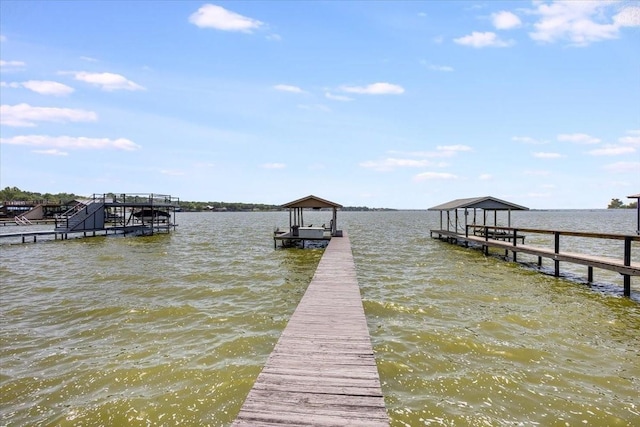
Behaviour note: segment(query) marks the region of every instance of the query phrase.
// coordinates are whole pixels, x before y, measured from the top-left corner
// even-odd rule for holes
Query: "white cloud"
[[[430,65],[429,68],[430,70],[437,71],[443,71],[447,73],[453,71],[453,67],[451,67],[447,65]]]
[[[142,148],[128,139],[122,138],[115,139],[103,138],[77,137],[67,136],[58,136],[56,137],[44,135],[25,135],[23,136],[17,136],[9,138],[0,138],[0,143],[14,145],[42,147],[50,147],[54,149],[58,149],[62,148],[69,149],[115,149],[127,151],[133,151]]]
[[[260,167],[267,169],[282,169],[286,168],[286,164],[282,163],[268,163],[264,164]]]
[[[337,95],[327,92],[325,92],[325,97],[332,100],[340,101],[345,102],[351,101],[354,99],[347,96],[341,95]]]
[[[521,26],[522,22],[518,16],[511,12],[506,11],[502,11],[497,13],[492,14],[492,20],[493,24],[496,29],[503,30],[515,28]]]
[[[92,73],[81,71],[83,72],[71,72],[76,80],[82,81],[100,87],[103,91],[125,90],[134,91],[141,90],[145,90],[145,88],[130,80],[121,75],[107,72],[101,73]],[[69,74],[64,72],[61,74]]]
[[[423,63],[428,69],[433,71],[448,72],[453,72],[454,68],[450,66],[430,64],[423,62]]]
[[[281,91],[293,93],[304,93],[304,91],[300,88],[296,86],[283,84],[279,84],[274,86],[274,89]]]
[[[640,7],[636,6],[630,6],[622,9],[620,13],[619,13],[613,17],[614,24],[620,27],[627,27],[640,26]]]
[[[636,152],[635,148],[628,146],[611,145],[607,145],[601,148],[592,150],[587,153],[595,156],[606,156],[619,155],[631,153]]]
[[[74,92],[74,89],[71,87],[58,82],[52,81],[31,80],[19,83],[24,87],[35,92],[43,95],[64,96]]]
[[[10,71],[20,69],[25,67],[26,63],[22,61],[15,61],[17,60],[10,61],[0,60],[0,68],[4,71]]]
[[[81,56],[80,59],[81,59],[88,62],[98,62],[98,59],[91,57],[85,56]]]
[[[378,82],[364,86],[342,86],[341,90],[348,93],[362,94],[377,95],[384,95],[391,94],[395,95],[405,93],[404,87],[394,84],[382,82]]]
[[[452,152],[464,152],[473,151],[471,147],[464,145],[450,145],[448,146],[438,146],[435,148],[439,151]]]
[[[533,157],[544,159],[555,159],[564,157],[564,156],[558,153],[548,152],[537,152],[533,153]]]
[[[300,104],[296,107],[302,110],[313,111],[318,111],[326,113],[328,113],[332,111],[328,106],[321,104]]]
[[[627,132],[628,135],[623,137],[619,138],[619,142],[623,143],[624,144],[628,144],[640,147],[640,130],[632,130]]]
[[[535,31],[529,33],[530,37],[534,40],[546,43],[554,43],[558,41],[566,41],[575,46],[586,46],[593,42],[618,38],[620,29],[627,26],[640,26],[640,7],[626,7],[622,9],[617,9],[617,2],[609,1],[555,1],[550,3],[544,2],[537,2],[537,7],[532,13],[539,16],[539,20],[534,25]],[[621,10],[614,16],[610,16],[615,10]]]
[[[67,156],[69,152],[61,151],[60,150],[53,148],[55,149],[39,150],[33,150],[32,152],[34,153],[47,155],[58,156]]]
[[[424,172],[414,176],[414,181],[435,180],[454,180],[459,177],[451,173],[431,172]]]
[[[616,173],[620,173],[635,172],[640,173],[640,162],[618,162],[611,164],[606,165],[602,168],[608,171]]]
[[[536,139],[531,137],[521,136],[515,136],[511,138],[514,141],[523,143],[528,144],[538,145],[547,143],[547,141],[539,140]]]
[[[558,141],[566,142],[570,142],[580,144],[596,144],[602,141],[597,138],[591,136],[587,134],[579,133],[574,134],[560,134],[556,137]]]
[[[490,174],[482,174],[477,178],[480,180],[490,180],[494,177]]]
[[[5,42],[7,41],[7,37],[3,35],[0,35],[0,42]]]
[[[52,107],[34,107],[25,103],[15,105],[0,105],[0,123],[7,126],[22,127],[31,127],[36,126],[36,122],[44,121],[47,122],[84,122],[97,120],[97,115],[93,112],[84,110]]]
[[[430,68],[429,69],[436,71],[451,72],[455,71],[454,70],[454,68],[450,66],[432,65],[428,67]]]
[[[392,150],[388,152],[392,154],[408,155],[413,157],[424,158],[446,158],[454,156],[460,152],[465,152],[474,151],[471,147],[464,145],[450,145],[446,146],[437,146],[435,151],[406,152],[400,152]]]
[[[219,6],[210,4],[206,4],[201,7],[189,17],[189,22],[201,28],[212,28],[223,31],[233,31],[249,33],[263,26],[262,22],[236,13]]]
[[[454,42],[461,45],[470,46],[475,48],[494,47],[507,47],[512,45],[515,43],[512,41],[505,41],[499,38],[495,33],[491,32],[474,32],[470,35],[454,39]]]

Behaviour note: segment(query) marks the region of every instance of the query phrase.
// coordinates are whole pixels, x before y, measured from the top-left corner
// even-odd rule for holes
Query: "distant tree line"
[[[364,206],[346,206],[340,209],[343,211],[394,211],[397,209],[383,208],[371,208]]]
[[[0,191],[0,201],[15,201],[38,202],[43,201],[64,203],[75,199],[84,198],[83,196],[79,196],[71,193],[58,193],[54,194],[50,193],[44,193],[24,191],[16,187],[6,187]]]
[[[181,201],[180,204],[181,210],[187,212],[199,212],[204,211],[227,212],[260,211],[279,211],[284,209],[279,205],[249,203],[231,202],[213,202]],[[364,206],[356,206],[354,207],[344,207],[340,209],[343,211],[390,211],[394,209],[378,208],[371,208]]]
[[[281,206],[277,205],[252,203],[232,202],[218,202],[180,201],[180,207],[182,211],[189,212],[214,211],[225,212],[268,211],[275,211],[282,210]],[[6,187],[0,191],[0,201],[15,201],[38,202],[47,201],[53,203],[58,203],[62,204],[73,200],[86,198],[86,196],[81,196],[70,193],[57,193],[55,194],[24,191],[16,187]],[[342,211],[359,211],[390,210],[392,209],[376,209],[365,207],[343,207]]]
[[[212,211],[225,211],[232,212],[255,211],[264,211],[281,210],[280,206],[275,205],[237,202],[216,202],[180,201],[180,207],[182,211],[189,212]]]
[[[637,208],[637,201],[633,202],[631,202],[628,204],[624,204],[621,200],[617,198],[613,198],[609,204],[607,208],[608,209],[624,209]]]

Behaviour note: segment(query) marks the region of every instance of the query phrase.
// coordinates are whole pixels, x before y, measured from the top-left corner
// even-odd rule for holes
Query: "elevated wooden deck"
[[[345,236],[331,240],[319,264],[311,283],[281,336],[246,400],[233,426],[239,427],[246,426],[390,426],[380,385],[378,373],[362,303],[349,238]]]
[[[631,262],[631,241],[640,241],[640,236],[628,236],[597,233],[590,233],[528,229],[516,229],[505,227],[503,229],[513,233],[510,239],[492,239],[487,236],[483,237],[446,230],[430,230],[431,236],[462,244],[479,246],[484,248],[486,253],[489,247],[504,249],[506,254],[511,250],[514,261],[517,261],[517,252],[538,256],[538,265],[541,265],[542,258],[547,258],[553,260],[555,264],[555,276],[559,276],[559,265],[561,261],[588,266],[588,281],[593,282],[593,267],[620,273],[624,278],[624,296],[631,296],[630,276],[640,276],[640,262]],[[625,258],[615,258],[564,251],[560,251],[559,240],[561,235],[592,238],[624,240],[625,246]],[[523,240],[522,235],[518,235],[517,231],[534,233],[555,234],[555,245],[554,249],[522,244],[517,244],[517,240]]]

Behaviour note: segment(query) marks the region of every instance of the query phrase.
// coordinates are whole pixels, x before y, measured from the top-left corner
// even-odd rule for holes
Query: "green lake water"
[[[272,230],[288,224],[287,212],[264,213],[179,213],[175,232],[147,237],[101,237],[0,246],[0,426],[229,426],[308,285],[324,250],[320,249],[273,250]],[[622,277],[616,274],[595,269],[595,284],[585,284],[586,267],[561,264],[563,278],[537,272],[534,258],[518,264],[429,238],[429,229],[440,227],[436,212],[338,212],[338,226],[348,231],[391,426],[578,426],[640,426],[640,287],[636,277],[632,278],[632,298],[622,298]],[[635,230],[635,211],[533,211],[512,213],[513,226],[632,234]],[[622,254],[621,241],[564,241],[565,248],[584,252]],[[330,212],[309,212],[306,223],[329,223]],[[548,244],[542,237],[531,236],[530,244]],[[634,246],[633,261],[640,260],[639,249]],[[4,227],[0,232],[15,232],[18,227]],[[542,270],[551,272],[552,265],[547,260]]]

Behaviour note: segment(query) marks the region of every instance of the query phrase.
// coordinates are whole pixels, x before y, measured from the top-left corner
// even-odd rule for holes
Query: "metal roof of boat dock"
[[[469,208],[475,208],[489,210],[529,210],[529,208],[489,196],[482,197],[456,199],[446,203],[429,208],[428,210],[441,211]]]
[[[290,202],[281,206],[284,208],[341,208],[342,205],[321,198],[313,195],[309,195],[309,196]]]

